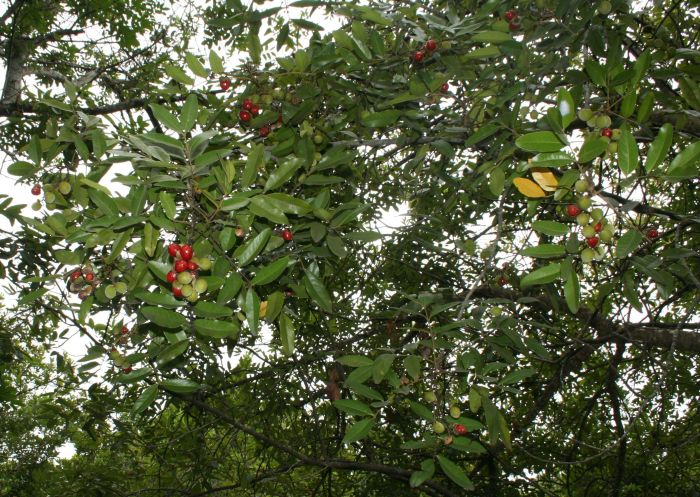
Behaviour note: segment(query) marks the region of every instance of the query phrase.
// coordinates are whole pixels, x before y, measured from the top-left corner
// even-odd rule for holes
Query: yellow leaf
[[[546,195],[544,191],[534,182],[528,179],[524,178],[515,178],[513,182],[518,190],[525,196],[531,198],[540,198]]]
[[[268,302],[267,300],[260,303],[259,312],[259,318],[263,318],[265,317],[268,304]]]
[[[558,182],[556,176],[549,170],[545,168],[534,168],[532,171],[532,177],[543,190],[551,192],[557,190]]]

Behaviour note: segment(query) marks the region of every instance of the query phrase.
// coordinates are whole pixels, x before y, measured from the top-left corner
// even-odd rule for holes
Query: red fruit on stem
[[[121,370],[125,373],[129,373],[133,371],[131,370],[133,370],[131,366],[127,367],[122,369],[124,370]]]
[[[173,287],[172,290],[173,295],[176,297],[182,297],[182,292],[180,288],[177,288]]]
[[[177,277],[177,273],[174,271],[169,271],[166,276],[166,280],[171,283],[175,281]]]
[[[191,246],[187,245],[183,245],[180,249],[180,253],[183,260],[189,261],[192,258],[193,254],[193,250]]]
[[[601,136],[611,138],[613,134],[612,130],[609,128],[603,128],[601,131]]]
[[[504,17],[506,21],[510,22],[518,18],[518,13],[514,10],[507,10],[509,11],[505,12]]]
[[[596,237],[591,237],[586,240],[587,245],[591,248],[595,248],[599,243],[599,239]]]
[[[82,273],[80,270],[76,270],[71,273],[70,278],[71,282],[73,282],[82,277]]]
[[[221,89],[225,91],[229,89],[231,86],[231,80],[227,77],[223,78],[221,78],[219,84]]]
[[[602,223],[599,222],[594,225],[594,230],[596,233],[600,233],[602,231],[603,227]]]
[[[177,273],[180,273],[187,270],[188,268],[188,261],[184,260],[179,260],[175,263],[174,268]]]
[[[437,43],[435,40],[431,39],[430,39],[426,42],[425,47],[425,49],[429,51],[433,51],[437,49]]]
[[[292,289],[287,289],[285,292],[286,297],[290,298],[294,296],[295,293],[294,292]]]
[[[454,433],[459,436],[463,436],[467,434],[468,432],[467,428],[464,425],[460,424],[456,424],[454,427]]]
[[[255,116],[259,115],[260,111],[260,107],[258,105],[254,104],[251,107],[250,111],[253,116]]]
[[[240,111],[239,116],[240,120],[244,122],[248,122],[250,121],[252,117],[251,113],[245,110],[241,110],[243,111]]]
[[[576,205],[574,204],[569,204],[567,207],[567,214],[572,217],[576,217],[577,215],[581,213],[581,209]]]
[[[247,98],[243,101],[242,108],[245,110],[249,111],[251,110],[253,105],[252,100],[251,100]]]
[[[191,261],[188,261],[187,269],[190,271],[195,271],[199,268],[198,264],[193,261],[189,260]]]
[[[520,24],[519,24],[516,22],[510,22],[509,25],[509,30],[512,31],[516,31],[520,29]]]
[[[121,334],[124,335],[128,334],[129,332],[129,331],[128,327],[124,326],[122,326],[121,330]]]
[[[419,50],[413,54],[413,60],[416,62],[422,62],[425,56],[425,52],[423,50]]]
[[[271,131],[269,126],[262,126],[259,131],[259,135],[264,138],[265,137],[266,137],[270,134],[270,130]]]
[[[180,252],[180,245],[178,244],[170,244],[168,247],[168,252],[171,257],[175,258]]]
[[[87,273],[85,276],[85,280],[88,281],[93,281],[95,276],[94,273]]]
[[[444,94],[445,93],[449,91],[449,83],[446,82],[441,85],[441,90]]]
[[[657,229],[653,228],[647,231],[646,235],[649,240],[654,240],[659,237],[659,233]]]
[[[41,186],[37,184],[35,184],[31,189],[31,194],[37,196],[41,194]]]
[[[292,240],[293,239],[293,235],[291,231],[287,229],[283,229],[281,233],[283,240],[288,242]]]

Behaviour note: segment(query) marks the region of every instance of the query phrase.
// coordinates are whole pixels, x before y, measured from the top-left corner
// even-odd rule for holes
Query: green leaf
[[[259,328],[260,301],[259,297],[253,288],[249,288],[246,292],[243,309],[245,313],[250,333],[254,336],[256,336]]]
[[[190,393],[195,391],[201,388],[199,384],[191,380],[187,379],[167,379],[159,383],[162,387],[170,391],[177,393]]]
[[[154,306],[177,307],[185,304],[183,301],[179,300],[172,295],[172,293],[153,293],[142,289],[134,290],[133,296],[146,303]]]
[[[418,356],[414,355],[410,355],[405,358],[403,363],[407,373],[414,379],[418,379],[421,374],[421,360]]]
[[[374,361],[368,357],[363,356],[359,355],[347,355],[339,357],[335,360],[343,365],[355,368],[363,366],[372,366],[374,363]]]
[[[269,228],[265,228],[264,230],[237,249],[234,255],[238,260],[240,266],[242,267],[247,265],[255,259],[255,258],[267,244],[273,231]]]
[[[562,126],[565,130],[576,118],[576,107],[572,96],[566,88],[561,88],[558,93],[557,100],[557,108],[562,120]]]
[[[130,372],[125,374],[120,375],[117,380],[120,383],[128,384],[135,383],[144,379],[151,375],[153,373],[153,369],[150,367],[143,367]]]
[[[525,288],[530,286],[547,284],[556,280],[560,275],[561,265],[558,263],[553,263],[546,266],[539,268],[523,277],[520,283],[521,288]]]
[[[565,282],[564,288],[565,298],[567,305],[570,310],[574,314],[578,312],[580,303],[580,286],[578,276],[575,271],[572,270],[568,278]]]
[[[204,336],[215,338],[233,338],[237,336],[239,329],[238,323],[233,321],[227,321],[204,319],[196,319],[194,322],[194,327],[197,332]]]
[[[264,188],[264,191],[274,190],[278,188],[292,177],[292,176],[299,168],[303,164],[303,160],[297,157],[295,157],[286,161],[282,164],[270,174]]]
[[[228,307],[211,302],[200,300],[193,309],[196,316],[207,318],[214,318],[227,317],[233,315],[233,309]]]
[[[583,145],[579,153],[579,162],[583,163],[591,161],[606,151],[608,146],[608,140],[602,137],[597,137],[587,140]]]
[[[213,72],[219,74],[224,74],[225,71],[222,60],[219,56],[215,51],[211,50],[208,57],[209,59],[209,64]]]
[[[616,257],[620,259],[624,258],[635,251],[642,241],[643,237],[641,233],[634,229],[629,230],[618,239],[616,249]]]
[[[651,173],[667,156],[673,141],[673,125],[669,123],[665,123],[659,130],[657,136],[649,146],[645,166],[646,173]]]
[[[245,168],[240,181],[242,188],[248,188],[256,179],[259,169],[263,168],[265,163],[264,152],[264,145],[260,143],[253,146],[247,157]]]
[[[470,39],[475,42],[494,43],[501,43],[510,41],[514,41],[512,37],[509,33],[507,33],[500,31],[485,31],[478,33],[474,34]]]
[[[474,485],[463,470],[456,464],[444,456],[440,455],[437,455],[438,462],[443,472],[455,483],[466,490],[474,490]]]
[[[161,105],[157,104],[150,104],[150,107],[155,117],[160,123],[164,125],[168,128],[174,131],[179,132],[183,132],[183,127],[179,120],[167,109]]]
[[[282,350],[285,355],[289,356],[293,354],[295,347],[295,330],[291,318],[284,313],[281,313],[279,319],[279,324],[280,338],[282,346]]]
[[[409,406],[411,410],[417,415],[424,419],[429,421],[433,421],[434,419],[433,413],[427,407],[420,403],[415,401],[409,400]]]
[[[194,84],[194,80],[189,76],[180,68],[174,65],[166,64],[164,67],[166,74],[178,82],[187,86]]]
[[[389,372],[395,358],[395,354],[381,354],[374,360],[372,374],[374,383],[377,384],[381,383]]]
[[[157,396],[158,385],[150,385],[143,390],[143,391],[135,402],[131,410],[132,416],[140,413],[147,409],[155,400]]]
[[[499,382],[500,385],[508,385],[520,382],[524,379],[530,377],[538,372],[533,368],[524,368],[512,372],[508,374],[502,379]]]
[[[421,464],[421,470],[412,472],[409,482],[410,486],[414,488],[418,487],[433,477],[435,470],[435,463],[430,459],[426,459]]]
[[[209,78],[209,73],[203,65],[199,59],[199,58],[188,52],[185,57],[186,64],[192,73],[202,78]]]
[[[561,236],[569,234],[569,229],[568,225],[554,221],[541,220],[537,220],[532,223],[532,227],[535,231],[551,236]]]
[[[198,100],[195,94],[189,94],[181,111],[180,117],[181,127],[183,132],[189,132],[195,125],[198,115]]]
[[[465,452],[477,454],[485,453],[486,449],[479,442],[463,437],[455,437],[451,446],[453,448],[460,451]]]
[[[281,311],[284,305],[285,295],[280,291],[276,291],[269,295],[267,301],[267,305],[266,312],[264,317],[266,322],[271,323],[275,320]]]
[[[176,206],[174,201],[173,196],[165,191],[161,191],[159,194],[159,200],[162,208],[167,217],[171,220],[175,220],[176,214]]]
[[[304,285],[309,295],[321,309],[327,312],[332,312],[332,301],[327,289],[319,277],[312,272],[307,270],[303,279]]]
[[[105,215],[114,216],[119,216],[119,209],[117,205],[113,199],[102,191],[103,190],[93,189],[88,192],[90,199]]]
[[[368,6],[354,5],[354,9],[360,13],[361,17],[373,23],[378,24],[384,26],[388,26],[392,24],[392,21],[383,16],[379,11]]]
[[[559,152],[565,145],[559,140],[558,135],[550,131],[538,131],[523,135],[517,138],[515,143],[517,147],[530,152]]]
[[[286,269],[289,264],[289,257],[285,256],[258,270],[251,282],[252,285],[262,285],[270,283],[278,279],[280,276]]]
[[[181,314],[173,311],[157,307],[143,306],[140,311],[143,316],[150,321],[162,327],[169,328],[179,328],[185,325],[187,321],[185,317]]]
[[[700,141],[696,141],[688,146],[675,157],[672,161],[667,172],[668,176],[675,179],[681,179],[692,178],[698,176],[698,165],[700,161]]]
[[[186,351],[189,346],[189,342],[187,339],[167,345],[162,351],[160,351],[157,357],[157,361],[159,365],[165,364],[173,360],[178,357]]]
[[[489,181],[488,186],[491,193],[495,196],[500,196],[503,191],[505,180],[505,174],[502,168],[496,166],[489,174]]]
[[[566,249],[563,245],[544,244],[540,245],[526,248],[521,252],[524,256],[536,258],[555,258],[562,257],[566,255]]]
[[[338,409],[351,415],[358,416],[373,416],[374,414],[373,410],[366,404],[360,401],[352,399],[342,399],[333,402],[334,406]]]
[[[39,288],[28,293],[24,295],[18,300],[17,304],[20,306],[24,305],[28,305],[34,302],[39,299],[49,291],[45,288]]]
[[[373,242],[382,239],[383,235],[381,233],[370,231],[358,231],[356,232],[351,232],[346,235],[346,238],[357,241],[366,242]]]
[[[529,167],[561,167],[571,165],[575,160],[575,158],[569,154],[564,152],[553,152],[549,153],[540,153],[533,157]]]
[[[466,59],[476,59],[496,57],[502,53],[497,46],[492,45],[488,45],[488,46],[477,48],[468,53],[463,56]]]
[[[628,126],[625,123],[621,128],[621,136],[618,145],[618,162],[620,168],[624,174],[628,175],[635,171],[638,166],[639,160],[639,153],[636,141]]]
[[[289,220],[283,212],[275,207],[265,196],[257,196],[252,198],[249,207],[250,212],[251,212],[257,216],[268,219],[274,223],[281,224],[289,224]]]
[[[391,109],[378,112],[372,113],[360,119],[362,125],[373,128],[385,127],[394,124],[402,114],[402,111]]]
[[[375,420],[372,418],[367,418],[359,421],[351,425],[346,431],[346,433],[342,441],[343,444],[350,444],[358,441],[364,438],[368,435],[375,423]]]
[[[313,210],[313,207],[307,202],[301,199],[282,193],[272,193],[265,196],[265,197],[270,204],[284,213],[289,213],[297,215],[302,215],[307,214]]]
[[[30,176],[34,174],[38,171],[38,167],[28,162],[24,161],[17,161],[10,165],[7,169],[7,173],[14,176],[18,176],[23,177]]]

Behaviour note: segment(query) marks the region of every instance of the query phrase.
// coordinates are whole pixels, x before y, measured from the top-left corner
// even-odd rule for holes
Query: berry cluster
[[[591,209],[592,201],[590,197],[582,194],[591,191],[591,186],[586,179],[579,179],[574,186],[574,190],[579,194],[576,198],[576,203],[569,204],[566,209],[568,216],[576,218],[577,223],[581,228],[581,232],[585,240],[587,247],[583,249],[580,255],[583,262],[588,263],[596,258],[601,259],[603,256],[601,249],[595,250],[601,242],[608,243],[612,241],[614,234],[614,228],[605,217],[603,210],[599,208],[595,208]]]
[[[607,150],[609,154],[617,153],[618,145],[617,141],[621,138],[621,130],[616,128],[614,129],[611,128],[612,122],[611,118],[607,115],[601,112],[595,112],[589,108],[582,108],[577,112],[577,116],[583,121],[585,121],[588,127],[593,129],[593,132],[597,132],[601,136],[610,140]]]
[[[428,39],[422,48],[418,50],[412,54],[412,60],[418,63],[422,62],[427,55],[429,55],[436,50],[438,46],[436,40],[432,39]]]
[[[93,269],[91,265],[87,264],[70,272],[68,276],[69,280],[68,284],[68,288],[71,293],[76,293],[81,300],[84,300],[93,293],[99,284]]]
[[[166,276],[167,281],[172,284],[172,292],[175,297],[183,297],[192,302],[196,302],[201,294],[207,291],[208,285],[206,280],[197,276],[200,269],[205,271],[211,269],[211,261],[207,258],[195,258],[193,248],[189,245],[184,245],[172,244],[168,246],[168,253],[174,260],[173,268]]]

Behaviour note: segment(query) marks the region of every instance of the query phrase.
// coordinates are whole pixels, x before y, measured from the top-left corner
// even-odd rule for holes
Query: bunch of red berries
[[[189,245],[184,245],[172,244],[168,246],[168,253],[174,260],[173,267],[171,271],[167,273],[166,280],[172,284],[172,292],[175,297],[183,297],[192,302],[196,302],[201,294],[207,291],[208,286],[207,281],[202,278],[198,277],[198,270],[204,270],[205,271],[211,269],[211,262],[207,257],[199,258],[195,258],[193,248]]]
[[[245,98],[242,104],[242,109],[239,113],[239,117],[242,122],[246,123],[250,121],[254,116],[258,116],[260,112],[260,107],[256,104],[249,98]]]
[[[89,296],[90,296],[97,287],[99,282],[96,278],[94,271],[91,265],[87,264],[70,272],[68,276],[69,278],[68,288],[71,293],[77,293],[79,298],[84,301]]]
[[[512,31],[516,31],[520,29],[519,16],[517,11],[511,9],[507,11],[504,15],[504,19],[509,23],[509,29]]]
[[[427,54],[429,55],[436,50],[438,46],[436,41],[433,39],[429,39],[422,48],[417,51],[413,53],[412,58],[415,62],[422,62]]]

